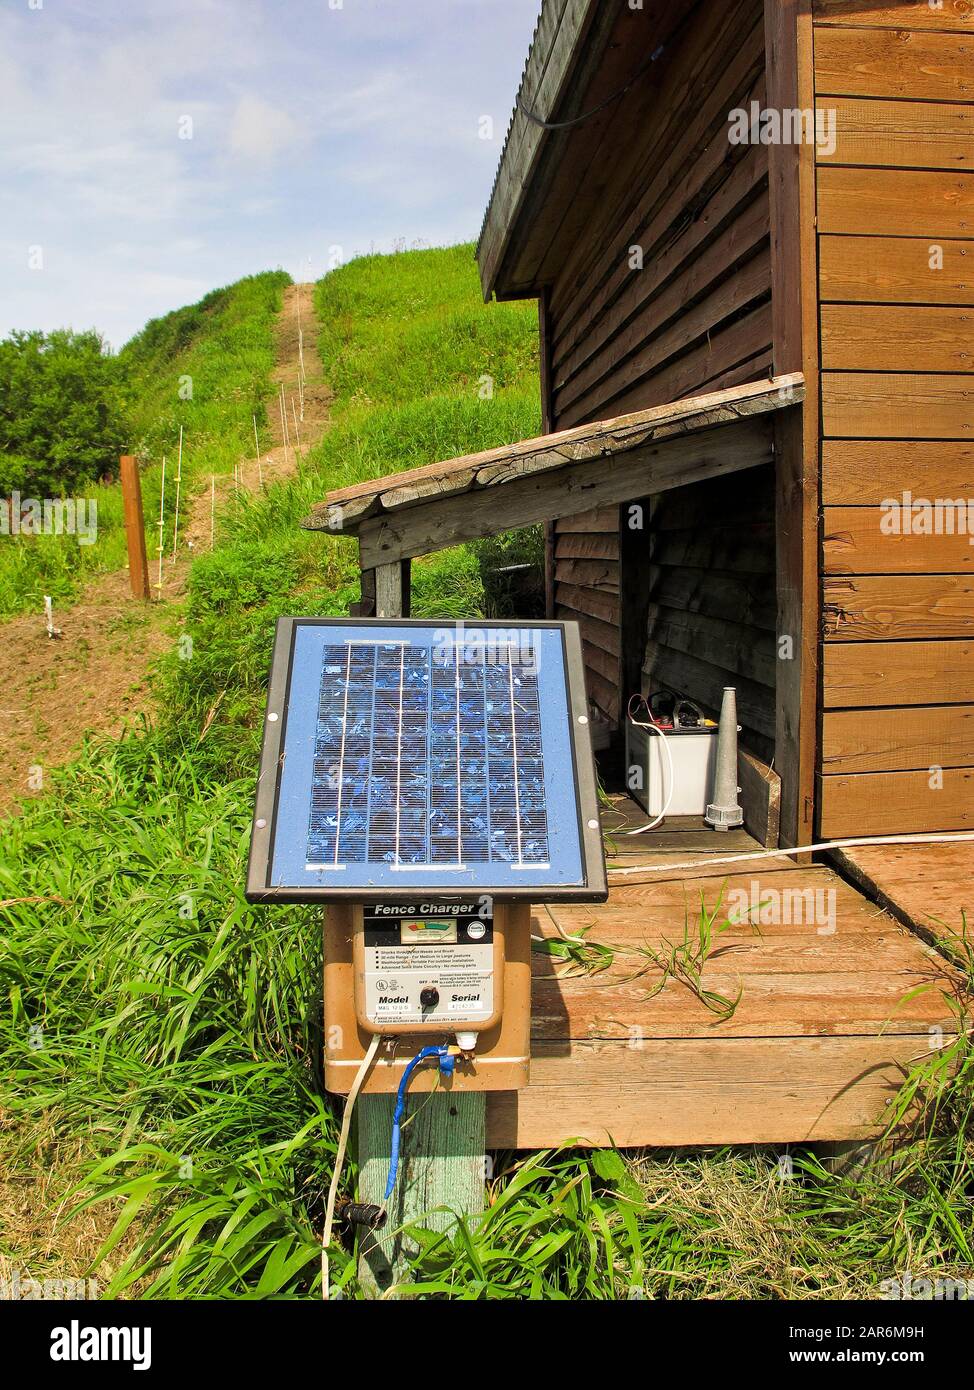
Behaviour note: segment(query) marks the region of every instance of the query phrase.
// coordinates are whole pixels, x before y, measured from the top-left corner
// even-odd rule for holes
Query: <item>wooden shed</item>
[[[956,499],[974,498],[972,343],[974,192],[974,8],[970,1],[778,0],[674,5],[648,0],[646,5],[545,3],[478,248],[485,294],[539,297],[546,420],[551,430],[785,372],[803,372],[807,391],[799,422],[781,420],[773,469],[669,492],[652,508],[647,678],[711,698],[733,676],[753,748],[773,756],[783,783],[785,833],[789,838],[950,829],[974,825],[974,715],[969,644],[974,616],[974,551],[965,525],[937,534],[884,521],[883,501]],[[593,698],[611,721],[618,720],[625,677],[613,663],[626,622],[618,596],[630,584],[618,518],[600,512],[556,521],[551,549],[554,612],[579,616],[589,634]],[[735,143],[734,112],[748,113],[749,142]],[[795,639],[790,661],[776,650],[775,637]],[[929,787],[929,768],[943,767],[943,787]]]
[[[546,523],[548,614],[580,622],[590,703],[613,757],[631,693],[664,688],[689,695],[715,714],[725,685],[738,689],[747,833],[730,846],[974,829],[974,274],[974,3],[970,0],[695,0],[544,0],[478,245],[484,297],[538,299],[544,436],[331,493],[306,524],[359,537],[365,613],[408,612],[409,558],[473,537],[539,521]],[[948,1016],[941,993],[951,982],[909,927],[959,930],[974,863],[970,842],[947,846],[847,849],[841,863],[869,898],[826,867],[765,860],[763,878],[836,889],[841,917],[834,933],[788,931],[736,943],[745,990],[734,1021],[708,1019],[687,996],[616,994],[610,1027],[592,983],[538,981],[537,1066],[529,1091],[488,1101],[487,1141],[541,1145],[581,1134],[639,1144],[854,1137],[875,1132],[901,1069]],[[709,859],[728,839],[684,824],[642,843],[642,858],[672,855],[673,872],[626,879],[623,855],[607,908],[558,910],[559,922],[630,936],[661,933],[677,893],[722,873]],[[614,1079],[592,1069],[594,1054],[616,1047]],[[638,1027],[647,1047],[627,1056],[625,1028]]]

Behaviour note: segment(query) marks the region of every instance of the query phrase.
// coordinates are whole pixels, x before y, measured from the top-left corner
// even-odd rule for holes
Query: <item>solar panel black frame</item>
[[[401,901],[420,892],[443,902],[482,894],[498,901],[604,901],[608,894],[580,633],[576,622],[543,620],[503,621],[475,620],[476,631],[557,630],[561,635],[568,708],[566,714],[572,751],[582,884],[533,884],[520,888],[509,885],[459,885],[454,889],[425,885],[417,879],[398,887],[390,884],[305,886],[273,885],[271,880],[296,636],[301,627],[443,629],[452,625],[447,621],[415,619],[321,618],[279,618],[272,657],[263,740],[254,809],[246,892],[248,902]]]

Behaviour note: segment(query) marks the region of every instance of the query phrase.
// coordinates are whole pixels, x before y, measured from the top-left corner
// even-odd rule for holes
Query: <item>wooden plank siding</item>
[[[603,643],[593,640],[592,628],[586,633],[584,625],[598,624],[598,631],[614,635],[617,645],[620,626],[618,507],[611,507],[592,511],[556,521],[554,537],[554,617],[578,621],[582,632],[587,684],[590,700],[610,723],[615,724],[621,719],[618,645],[613,653]],[[595,539],[604,552],[597,556],[577,554],[583,543]]]
[[[821,541],[823,637],[819,783],[820,831],[824,837],[969,828],[974,814],[974,554],[967,524],[974,516],[974,8],[967,0],[894,5],[855,0],[815,0],[814,59],[818,115],[835,114],[835,149],[818,148],[817,193],[822,384]]]
[[[974,700],[974,639],[911,640],[826,643],[823,660],[823,710],[964,703]]]
[[[661,495],[654,503],[650,547],[652,571],[648,617],[648,648],[642,683],[646,692],[662,684],[689,694],[718,711],[724,685],[738,685],[738,716],[747,745],[768,763],[773,758],[775,710],[775,610],[774,471],[770,464],[732,479],[718,479]]]
[[[548,257],[545,321],[552,427],[559,429],[766,377],[771,361],[768,153],[764,146],[732,146],[727,139],[727,112],[765,96],[765,51],[762,0],[736,0],[725,6],[703,6],[675,40],[655,80],[623,98],[601,141],[584,146],[590,174],[601,190],[598,205]],[[643,688],[669,686],[718,709],[722,687],[741,678],[747,691],[742,718],[753,751],[770,761],[774,739],[773,604],[774,539],[770,468],[765,463],[729,486],[724,478],[698,483],[645,503],[647,530],[630,537],[623,565],[618,508],[585,513],[558,521],[553,540],[554,615],[582,623],[591,699],[605,718],[618,725],[641,664]],[[632,661],[630,614],[620,611],[620,592],[644,611],[645,660]],[[735,538],[723,518],[728,497],[738,498],[743,538]],[[633,247],[641,250],[642,268],[635,267]],[[738,600],[728,613],[727,595]]]
[[[931,0],[894,0],[885,4],[878,0],[813,0],[813,11],[816,21],[834,26],[843,25],[859,27],[865,24],[875,28],[886,28],[910,32],[918,31],[953,32],[974,34],[974,3],[970,0],[943,0],[931,5]]]
[[[974,246],[969,241],[938,238],[935,254],[929,237],[867,236],[821,236],[819,243],[819,265],[821,296],[826,303],[847,301],[863,305],[877,303],[929,305],[934,297],[938,305],[970,305],[974,291]],[[930,282],[933,259],[938,263],[935,285]]]

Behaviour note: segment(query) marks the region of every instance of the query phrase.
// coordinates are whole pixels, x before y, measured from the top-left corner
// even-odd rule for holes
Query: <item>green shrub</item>
[[[98,332],[61,329],[46,334],[39,331],[15,332],[0,343],[0,495],[18,491],[25,497],[49,498],[67,496],[104,475],[115,476],[127,431],[120,388],[121,376],[119,361],[111,356]]]

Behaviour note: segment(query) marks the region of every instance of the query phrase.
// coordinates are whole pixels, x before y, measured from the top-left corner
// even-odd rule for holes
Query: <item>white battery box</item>
[[[667,816],[703,816],[711,797],[716,765],[716,741],[717,729],[715,725],[664,730],[664,735],[673,765],[673,792],[666,812]],[[669,761],[658,733],[626,720],[626,785],[629,793],[652,818],[661,813],[670,791]]]

